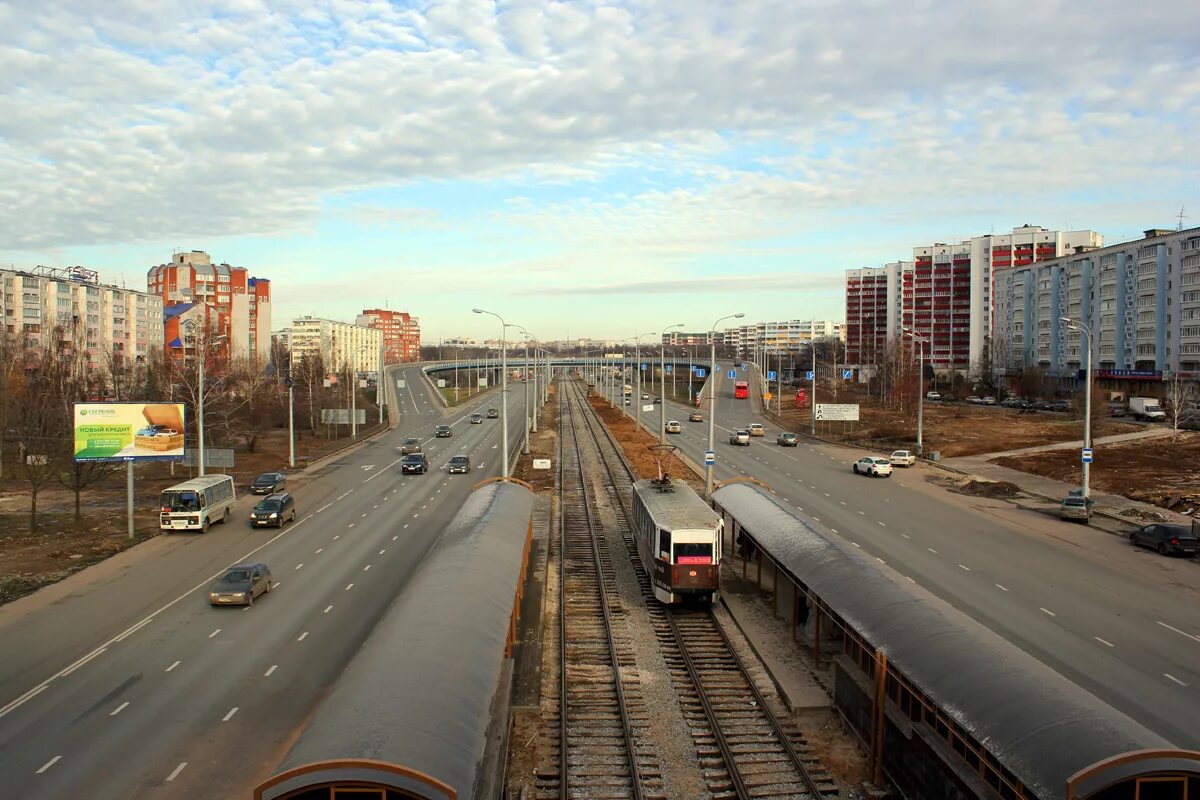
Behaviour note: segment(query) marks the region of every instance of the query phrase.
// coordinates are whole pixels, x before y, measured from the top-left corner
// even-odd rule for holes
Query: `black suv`
[[[452,435],[452,428],[448,425],[443,424],[435,427],[435,437],[440,438],[450,438]]]
[[[488,408],[487,410],[486,417],[492,419],[500,417],[499,411],[495,408]]]
[[[250,515],[250,523],[252,527],[259,527],[270,526],[282,528],[286,522],[295,520],[296,512],[293,494],[286,492],[279,492],[270,495],[259,502]]]
[[[449,460],[447,468],[449,474],[465,474],[470,472],[471,467],[469,457],[465,455],[456,455]]]
[[[423,474],[427,472],[428,468],[428,461],[423,453],[413,453],[404,456],[401,465],[402,474],[407,474],[414,473]]]
[[[286,478],[282,473],[274,472],[260,474],[252,483],[250,489],[252,494],[261,494],[268,495],[282,490],[286,485]]]

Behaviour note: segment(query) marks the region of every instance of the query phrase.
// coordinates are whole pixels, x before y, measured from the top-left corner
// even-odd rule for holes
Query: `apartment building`
[[[913,262],[894,262],[880,267],[846,270],[846,321],[845,325],[846,363],[857,365],[872,365],[878,363],[889,342],[897,338],[901,332],[902,288],[905,280],[914,268]]]
[[[674,331],[670,331],[662,335],[661,344],[668,346],[681,346],[685,347],[692,346],[711,345],[714,337],[717,345],[721,346],[724,340],[724,335],[723,331],[694,333]]]
[[[335,373],[350,368],[357,373],[378,371],[384,345],[384,335],[382,330],[367,326],[307,316],[294,319],[290,329],[291,357],[294,365],[305,358],[322,357],[327,371]]]
[[[106,370],[110,363],[142,363],[163,348],[162,302],[159,296],[101,283],[97,272],[78,267],[60,269],[37,267],[30,271],[0,270],[0,315],[3,319],[3,331],[30,355],[49,348],[76,354],[95,370]]]
[[[216,347],[231,359],[266,365],[270,360],[271,304],[271,283],[269,279],[252,277],[247,269],[223,263],[213,264],[210,256],[202,251],[187,251],[173,254],[170,263],[150,268],[147,278],[149,292],[162,298],[164,309],[179,305],[206,305],[212,308],[202,315],[209,318],[222,337]],[[171,344],[180,338],[174,334],[165,336],[168,351],[179,354],[181,345]],[[177,315],[166,320],[165,325],[172,319],[179,320]]]
[[[1189,379],[1200,379],[1200,228],[1177,231],[1150,229],[1139,239],[1076,253],[996,273],[995,345],[1008,355],[1009,369],[1040,368],[1053,377],[1074,379],[1086,362],[1087,337],[1062,322],[1063,317],[1079,320],[1090,329],[1094,373],[1098,379],[1123,382],[1159,381],[1177,374]]]
[[[407,313],[385,309],[366,309],[356,318],[356,324],[381,330],[383,334],[385,364],[420,361],[420,341],[421,337],[419,319]]]
[[[1079,250],[1102,246],[1103,237],[1095,231],[1052,231],[1033,224],[1014,228],[1011,233],[980,236],[955,244],[938,243],[913,248],[913,268],[903,275],[901,291],[901,326],[919,332],[929,343],[927,355],[935,369],[968,371],[978,366],[984,357],[985,344],[990,337],[993,317],[993,286],[996,273],[1062,256]]]
[[[735,351],[738,358],[749,357],[762,348],[772,352],[798,352],[815,339],[845,338],[846,331],[845,324],[829,320],[788,320],[782,321],[757,322],[724,330],[722,344]]]

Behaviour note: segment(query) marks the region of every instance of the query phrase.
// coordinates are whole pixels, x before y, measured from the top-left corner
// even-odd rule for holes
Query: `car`
[[[1035,410],[1042,411],[1049,411],[1053,410],[1054,404],[1053,402],[1046,400],[1039,400],[1033,401],[1032,406]]]
[[[435,427],[435,438],[448,438],[452,437],[452,428],[448,425],[442,424]]]
[[[750,435],[754,437],[761,437],[765,436],[765,429],[760,423],[750,423],[747,429]]]
[[[471,469],[469,456],[463,455],[456,455],[450,459],[447,465],[447,470],[449,474],[465,474],[469,473]]]
[[[650,400],[650,395],[647,393],[643,393],[641,397],[642,401],[646,401]]]
[[[739,445],[750,446],[750,435],[748,431],[743,429],[739,429],[730,433],[729,440],[730,444],[735,445]]]
[[[657,396],[653,399],[654,404],[661,404],[662,402],[662,398]]]
[[[928,391],[925,395],[925,399],[932,401],[937,401],[941,400],[941,393],[934,391]]]
[[[1152,548],[1162,555],[1179,554],[1193,556],[1200,550],[1200,539],[1197,535],[1195,525],[1190,529],[1184,525],[1176,524],[1156,523],[1137,529],[1130,534],[1130,542],[1135,546],[1143,546]]]
[[[788,432],[781,432],[777,437],[777,445],[783,447],[798,447],[798,438],[796,434]]]
[[[624,406],[631,406],[631,400],[629,397],[625,397],[624,400]]]
[[[1089,524],[1091,512],[1094,501],[1077,494],[1072,494],[1061,500],[1059,519],[1080,521],[1084,524]]]
[[[478,413],[474,413],[470,415],[469,420],[471,424],[482,424],[483,420],[483,416]]]
[[[856,474],[862,474],[870,476],[875,476],[886,477],[891,475],[893,470],[892,466],[888,459],[880,457],[864,457],[853,464],[853,472]]]
[[[1109,415],[1112,417],[1125,417],[1127,414],[1127,408],[1123,405],[1118,403],[1109,405]]]
[[[688,418],[689,422],[704,422],[704,417],[702,413],[698,411],[694,411],[690,413]]]
[[[288,478],[281,473],[264,473],[258,476],[250,486],[250,494],[274,494],[284,487],[288,485]]]
[[[272,494],[282,489],[286,486],[286,478],[282,473],[274,472],[264,473],[255,478],[250,487],[251,494],[267,495]]]
[[[1057,400],[1050,403],[1047,410],[1054,412],[1068,412],[1071,408],[1071,402],[1064,400]]]
[[[682,433],[682,426],[677,420],[671,420],[666,423],[665,429],[666,433],[672,433],[677,434]]]
[[[971,395],[966,398],[966,402],[972,404],[979,404],[983,401],[979,396]]]
[[[492,419],[500,418],[500,414],[497,408],[492,407],[488,407],[486,414],[487,418]]]
[[[987,405],[996,405],[998,400],[993,396],[986,396],[980,399],[980,404]]]
[[[249,519],[252,527],[264,527],[269,526],[282,528],[287,521],[295,521],[296,513],[294,498],[289,492],[276,492],[261,500],[251,512]]]
[[[248,606],[252,605],[256,596],[270,592],[272,584],[272,577],[269,569],[265,563],[254,562],[240,564],[229,567],[225,572],[210,588],[209,601],[212,606],[236,604]]]
[[[915,466],[916,460],[916,456],[911,451],[905,450],[894,450],[888,460],[894,465],[901,465],[907,467]]]
[[[428,462],[424,454],[419,452],[405,455],[401,462],[401,470],[402,474],[408,474],[412,473],[423,474],[428,471]]]
[[[398,449],[398,450],[402,456],[413,454],[418,454],[422,452],[422,447],[420,441],[415,438],[407,438],[402,444]]]
[[[152,424],[137,431],[135,435],[144,437],[165,436],[172,436],[178,434],[178,430],[162,424]]]

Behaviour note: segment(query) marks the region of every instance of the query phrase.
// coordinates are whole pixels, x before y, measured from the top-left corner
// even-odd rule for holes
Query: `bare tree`
[[[1179,436],[1180,423],[1188,418],[1190,414],[1198,412],[1194,407],[1196,399],[1196,383],[1192,381],[1186,381],[1176,372],[1171,379],[1165,383],[1166,398],[1173,430],[1171,438],[1175,439]]]
[[[36,531],[38,526],[38,510],[37,503],[40,492],[53,481],[60,465],[61,443],[70,430],[59,398],[54,396],[56,387],[39,369],[27,371],[19,386],[10,387],[15,402],[9,420],[18,443],[18,457],[13,469],[18,478],[25,480],[30,485],[30,531]],[[53,360],[46,354],[42,359],[42,366]]]

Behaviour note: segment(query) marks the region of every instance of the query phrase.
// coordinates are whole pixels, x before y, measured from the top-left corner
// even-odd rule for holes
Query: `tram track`
[[[573,401],[566,397],[559,415],[559,514],[558,541],[560,560],[559,601],[559,656],[560,678],[557,711],[558,770],[543,773],[538,786],[538,797],[635,798],[663,798],[661,770],[651,747],[639,747],[639,737],[648,724],[629,644],[620,630],[625,611],[618,599],[614,571],[603,534],[597,526],[580,451]]]
[[[678,609],[665,606],[653,597],[649,577],[640,560],[629,519],[634,473],[620,446],[575,385],[569,390],[577,404],[586,408],[581,418],[601,457],[612,506],[621,509],[616,521],[635,569],[649,615],[699,757],[705,783],[715,798],[806,798],[810,800],[837,793],[837,788],[809,753],[801,735],[785,727],[774,713],[711,609]]]

